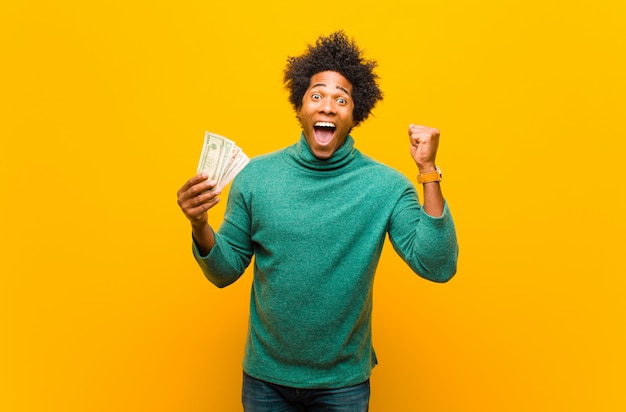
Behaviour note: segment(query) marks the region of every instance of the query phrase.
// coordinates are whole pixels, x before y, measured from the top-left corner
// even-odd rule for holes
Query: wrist
[[[428,163],[426,164],[417,164],[418,168],[419,174],[424,174],[433,172],[437,170],[438,168],[435,163]]]
[[[419,174],[417,176],[417,180],[419,184],[424,184],[436,182],[440,182],[442,179],[442,174],[440,169],[435,165],[431,171],[425,171],[421,169]]]
[[[193,220],[192,222],[191,220],[191,225],[193,232],[197,233],[201,233],[206,230],[209,225],[208,224],[208,220]]]

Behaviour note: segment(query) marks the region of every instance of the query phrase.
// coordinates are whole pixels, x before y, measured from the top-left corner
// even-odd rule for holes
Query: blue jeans
[[[364,412],[368,411],[370,395],[370,384],[369,380],[357,385],[336,389],[300,389],[274,384],[253,378],[244,373],[243,380],[242,401],[245,412],[303,412],[308,411],[331,412]]]

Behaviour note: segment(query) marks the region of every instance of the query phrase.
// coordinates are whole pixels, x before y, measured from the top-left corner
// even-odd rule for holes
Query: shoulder
[[[283,153],[286,149],[281,149],[276,151],[263,154],[255,156],[250,159],[250,165],[266,165],[275,161],[280,157],[281,157]]]
[[[412,185],[409,179],[399,171],[390,166],[361,153],[360,156],[360,169],[366,172],[370,175],[377,181],[381,181],[388,184],[396,184],[401,186]]]
[[[285,149],[281,149],[276,151],[260,155],[255,156],[250,158],[249,162],[246,166],[241,173],[243,175],[257,172],[260,170],[266,170],[269,168],[273,168],[277,167],[280,160],[284,155]]]
[[[359,154],[358,167],[353,168],[353,173],[354,179],[352,183],[361,188],[367,188],[367,192],[374,197],[379,198],[381,204],[392,205],[404,199],[414,202],[417,197],[417,191],[412,181],[399,171],[387,165],[364,154]]]
[[[259,183],[267,184],[268,176],[275,176],[280,173],[285,168],[284,154],[286,149],[281,149],[276,151],[251,157],[248,163],[238,175],[233,179],[233,187],[247,192],[249,188],[258,187]]]

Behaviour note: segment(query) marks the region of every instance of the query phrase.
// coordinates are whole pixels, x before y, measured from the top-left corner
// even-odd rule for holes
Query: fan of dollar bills
[[[197,173],[205,173],[209,176],[209,180],[217,180],[216,189],[221,189],[229,183],[248,163],[249,159],[237,145],[232,141],[222,136],[206,131],[205,135],[203,148],[198,167]]]

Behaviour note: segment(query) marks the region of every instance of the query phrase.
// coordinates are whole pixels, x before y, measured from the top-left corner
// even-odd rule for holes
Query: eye
[[[345,98],[341,97],[337,99],[337,102],[342,105],[346,104],[347,102],[347,100]]]
[[[317,93],[313,93],[315,94],[312,94],[312,99],[315,100],[321,100],[321,95]]]

